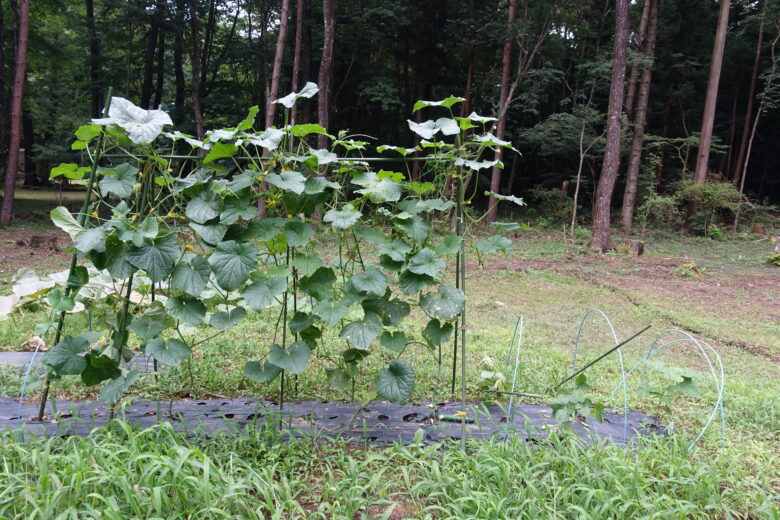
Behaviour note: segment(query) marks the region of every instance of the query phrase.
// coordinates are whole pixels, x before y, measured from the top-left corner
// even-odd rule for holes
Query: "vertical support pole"
[[[86,226],[91,200],[92,192],[96,176],[96,171],[101,158],[105,134],[104,128],[101,128],[96,147],[91,170],[88,179],[85,198],[80,212],[77,218],[78,224],[82,227]],[[45,408],[51,384],[51,380],[47,377],[40,401],[38,415],[38,421],[42,420],[45,412]],[[54,346],[60,342],[64,325],[65,311],[61,311],[59,315],[55,337]],[[106,100],[104,106],[103,116],[108,118],[112,97],[112,87],[109,87],[106,96]],[[71,260],[69,270],[69,278],[73,275],[77,262],[77,255],[74,250]],[[66,286],[65,291],[66,297],[70,294],[71,288]]]

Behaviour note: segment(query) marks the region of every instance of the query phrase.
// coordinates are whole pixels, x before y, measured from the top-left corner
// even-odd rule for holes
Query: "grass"
[[[20,443],[10,436],[1,439],[0,518],[69,518],[72,510],[110,518],[573,518],[779,518],[780,487],[780,366],[774,355],[780,352],[779,287],[770,283],[779,272],[763,263],[768,245],[757,241],[719,242],[665,235],[649,239],[645,256],[638,260],[617,255],[584,255],[582,243],[563,242],[558,236],[532,232],[517,239],[510,255],[495,258],[482,269],[473,263],[469,269],[468,398],[493,401],[497,396],[479,385],[479,368],[485,356],[503,361],[516,317],[523,313],[526,323],[518,390],[550,396],[549,388],[570,372],[572,351],[581,315],[594,306],[609,314],[621,340],[651,322],[653,334],[671,326],[695,331],[718,348],[726,364],[727,456],[720,457],[718,432],[710,432],[690,457],[684,449],[701,426],[716,395],[709,380],[699,380],[703,399],[678,398],[664,420],[674,422],[678,434],[671,439],[651,439],[634,451],[607,445],[585,449],[568,437],[544,447],[514,443],[472,445],[468,450],[408,447],[358,449],[339,445],[314,445],[301,441],[283,442],[267,430],[210,440],[184,438],[165,427],[136,432],[122,425],[97,432],[87,439],[39,439]],[[154,381],[150,377],[133,388],[131,398],[241,396],[276,397],[279,385],[259,386],[242,377],[243,363],[260,357],[272,340],[278,308],[251,315],[230,331],[196,347],[192,361]],[[418,373],[414,399],[454,400],[449,391],[451,347],[446,347],[440,368],[433,353],[417,346],[403,353]],[[329,336],[305,375],[298,380],[293,398],[351,400],[350,391],[325,391],[325,370],[343,347],[335,336]],[[614,409],[623,403],[610,393],[620,376],[614,356],[588,370],[592,398]],[[0,324],[0,347],[13,348],[47,314],[34,309]],[[613,341],[605,324],[595,319],[587,327],[578,357],[580,364],[599,355]],[[377,347],[365,361],[356,395],[370,392],[373,375],[393,356]],[[707,367],[693,349],[671,348],[660,356],[670,365],[689,366],[704,374]],[[96,390],[86,389],[76,378],[66,378],[53,386],[55,398],[95,398]],[[0,368],[0,394],[18,396],[22,374],[15,369]],[[638,378],[630,381],[630,407],[652,413],[661,411],[658,401],[637,394]],[[628,367],[644,355],[653,337],[649,332],[622,349]],[[704,276],[678,277],[675,267],[693,261],[706,268]],[[84,330],[85,317],[68,317],[69,331]]]
[[[718,518],[730,517],[777,518],[777,508],[768,492],[773,484],[766,476],[754,475],[732,460],[707,461],[685,456],[684,447],[677,439],[648,439],[635,452],[608,444],[586,447],[565,433],[546,447],[517,442],[472,444],[464,452],[455,446],[373,448],[311,443],[304,440],[284,441],[262,426],[240,436],[226,435],[211,439],[185,438],[166,425],[139,431],[120,423],[95,431],[89,438],[41,439],[20,443],[8,435],[2,441],[1,457],[5,470],[0,476],[0,517],[29,519],[90,517],[119,518],[488,518],[492,519],[585,518]]]

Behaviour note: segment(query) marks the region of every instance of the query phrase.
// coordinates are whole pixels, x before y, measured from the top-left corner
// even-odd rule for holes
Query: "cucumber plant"
[[[257,106],[237,126],[208,131],[203,140],[168,128],[172,120],[161,110],[142,110],[123,98],[113,98],[106,116],[78,129],[73,147],[90,156],[92,169],[60,164],[51,174],[82,180],[89,173],[89,191],[84,210],[75,216],[62,206],[52,211],[53,222],[71,236],[76,254],[66,283],[49,291],[48,298],[59,319],[40,325],[39,331],[57,334],[55,345],[43,358],[48,384],[63,376],[80,376],[86,385],[104,384],[99,397],[113,406],[143,374],[126,366],[136,348],[163,365],[175,366],[190,359],[197,345],[235,326],[251,312],[276,313],[278,326],[274,338],[259,357],[245,362],[244,375],[261,385],[280,379],[283,393],[285,374],[300,376],[323,349],[325,338],[337,337],[343,347],[337,359],[327,355],[327,387],[346,390],[361,375],[360,362],[380,345],[395,357],[373,377],[377,396],[394,402],[405,403],[415,390],[415,372],[404,355],[410,345],[423,344],[441,360],[441,346],[454,337],[456,358],[460,332],[461,360],[465,357],[465,239],[470,225],[480,220],[465,210],[479,184],[471,177],[495,162],[478,160],[485,149],[512,145],[498,140],[486,129],[493,119],[472,114],[464,119],[452,116],[451,107],[463,99],[451,97],[438,102],[420,101],[413,107],[450,110],[450,117],[408,125],[423,139],[417,148],[377,147],[378,152],[425,153],[428,166],[416,180],[407,173],[372,168],[364,156],[368,143],[343,131],[334,136],[318,124],[291,124],[254,131]],[[108,279],[114,297],[106,299],[110,311],[103,329],[60,338],[63,318],[86,294],[95,272]],[[475,243],[479,255],[507,250],[512,241],[497,235]],[[289,110],[298,99],[315,96],[318,86],[310,82],[301,90],[276,101]],[[310,136],[326,135],[331,145],[322,150],[310,145]],[[445,273],[452,257],[456,265],[455,284],[446,284]],[[454,211],[454,233],[436,233]],[[421,325],[411,318],[415,307],[426,317]],[[516,230],[513,223],[498,223],[498,230]],[[465,363],[460,375],[465,393]]]

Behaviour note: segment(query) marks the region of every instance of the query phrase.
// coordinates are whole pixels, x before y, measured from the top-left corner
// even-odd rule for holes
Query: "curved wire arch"
[[[620,343],[614,327],[611,321],[603,310],[596,308],[592,308],[587,311],[580,322],[572,356],[572,372],[576,371],[577,358],[583,331],[588,320],[592,314],[597,314],[601,316],[607,324],[612,335],[615,345],[619,345]],[[622,348],[618,348],[617,351],[621,373],[621,380],[618,384],[623,386],[623,399],[624,431],[623,439],[626,443],[628,439],[628,401],[625,366],[623,356],[621,352]]]
[[[668,329],[658,334],[647,352],[624,376],[612,391],[612,395],[621,384],[626,388],[626,381],[640,366],[644,365],[642,375],[642,382],[645,381],[647,370],[646,362],[656,353],[670,346],[691,343],[697,347],[701,355],[707,363],[717,392],[716,402],[700,432],[688,447],[687,451],[690,453],[709,428],[719,411],[721,423],[721,453],[725,454],[726,435],[725,430],[725,412],[723,404],[723,399],[725,387],[725,375],[721,358],[717,350],[708,343],[694,337],[688,332],[678,329]],[[669,334],[681,334],[686,337],[667,341],[659,345],[660,339]],[[713,354],[717,364],[718,374],[707,350]]]

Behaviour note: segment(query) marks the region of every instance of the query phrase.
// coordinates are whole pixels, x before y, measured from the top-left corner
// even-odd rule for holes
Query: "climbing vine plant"
[[[334,136],[318,124],[299,124],[254,131],[257,106],[236,127],[211,130],[202,141],[178,131],[169,131],[170,117],[160,110],[142,110],[123,98],[110,98],[106,115],[78,129],[73,147],[89,155],[92,168],[63,163],[51,175],[86,180],[92,196],[75,216],[62,206],[51,212],[54,223],[72,237],[75,253],[67,281],[49,291],[47,298],[57,316],[38,328],[56,337],[55,345],[43,358],[47,380],[41,410],[50,384],[62,376],[80,376],[85,385],[103,385],[99,398],[114,405],[142,374],[126,365],[137,347],[160,364],[172,366],[186,361],[199,344],[197,331],[210,328],[208,339],[233,327],[252,312],[273,312],[278,324],[272,344],[259,346],[257,358],[245,360],[244,375],[259,384],[269,383],[287,374],[301,375],[323,346],[324,337],[337,337],[343,347],[337,360],[328,356],[327,381],[330,389],[346,389],[360,373],[359,364],[374,348],[388,349],[396,357],[374,377],[377,396],[400,403],[410,399],[416,381],[412,365],[401,357],[409,345],[423,344],[441,360],[441,345],[465,331],[465,239],[471,219],[466,208],[478,182],[467,192],[473,174],[495,162],[479,160],[484,150],[509,145],[487,132],[494,119],[473,114],[465,118],[454,117],[450,108],[462,99],[453,97],[440,101],[419,101],[414,108],[448,111],[450,116],[408,125],[422,140],[415,149],[381,145],[376,151],[405,155],[422,150],[428,153],[424,179],[413,179],[409,171],[374,170],[363,156],[368,144],[342,132]],[[111,310],[104,329],[61,338],[64,315],[96,294],[86,289],[101,279]],[[484,254],[507,250],[512,241],[497,235],[474,243],[480,263]],[[276,101],[289,110],[298,99],[315,96],[318,87],[310,82],[301,90]],[[327,135],[330,148],[318,150],[309,144],[313,135]],[[447,264],[455,259],[457,275],[453,284],[446,281]],[[416,307],[426,316],[418,331],[410,317]],[[517,224],[497,223],[500,230],[516,230]],[[175,156],[186,146],[190,155]]]

